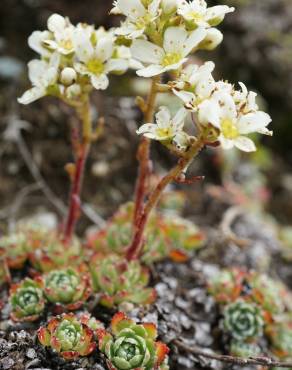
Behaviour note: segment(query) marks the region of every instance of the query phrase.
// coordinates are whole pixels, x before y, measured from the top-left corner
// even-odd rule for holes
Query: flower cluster
[[[189,2],[182,0],[171,1],[167,0],[154,0],[150,1],[134,0],[117,0],[112,12],[116,14],[122,14],[126,16],[126,19],[116,31],[116,34],[126,38],[132,40],[131,50],[133,58],[144,64],[142,68],[138,69],[137,74],[144,77],[150,77],[161,74],[164,72],[177,70],[187,61],[186,57],[192,52],[199,49],[214,49],[223,39],[222,33],[214,27],[223,21],[225,14],[235,11],[234,9],[227,6],[217,6],[208,8],[204,0],[199,1],[195,0]]]
[[[73,314],[71,313],[52,318],[48,323],[46,327],[41,327],[38,331],[38,337],[40,342],[43,346],[50,347],[59,353],[64,359],[71,360],[77,358],[80,356],[86,356],[93,352],[96,347],[96,344],[94,340],[94,332],[84,323]]]
[[[119,50],[119,48],[115,43],[115,37],[112,31],[106,31],[102,28],[96,29],[92,26],[84,23],[80,23],[75,26],[71,24],[70,20],[58,14],[53,14],[48,20],[46,31],[34,31],[28,40],[29,46],[40,55],[40,59],[34,59],[28,63],[29,74],[29,78],[32,84],[32,88],[24,93],[18,101],[23,104],[28,104],[44,96],[49,95],[56,96],[68,102],[73,101],[92,89],[107,89],[109,81],[107,77],[109,73],[123,73],[128,69],[129,61],[126,57],[125,52]],[[119,57],[121,53],[124,57]]]
[[[111,324],[111,333],[103,330],[100,330],[98,334],[99,340],[99,349],[106,355],[109,368],[113,370],[134,369],[139,369],[143,370],[150,369],[166,369],[167,354],[169,350],[167,346],[164,343],[156,341],[157,335],[157,330],[155,325],[151,323],[147,323],[137,324],[132,320],[128,318],[121,311],[113,317]]]

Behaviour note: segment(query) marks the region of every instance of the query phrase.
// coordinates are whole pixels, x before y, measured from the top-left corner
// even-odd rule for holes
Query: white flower
[[[90,77],[91,82],[94,88],[103,90],[107,88],[109,83],[107,75],[109,72],[118,71],[125,71],[128,66],[127,61],[122,59],[113,59],[114,47],[114,38],[110,33],[102,37],[97,39],[95,45],[93,45],[90,33],[78,28],[74,33],[73,38],[73,42],[75,49],[76,55],[79,61],[75,62],[74,65],[75,70],[82,75],[86,75]],[[98,30],[96,35],[99,35]],[[105,35],[104,32],[101,34]]]
[[[204,39],[206,32],[203,28],[199,28],[189,33],[185,29],[178,27],[168,27],[164,35],[163,47],[160,47],[146,40],[134,40],[131,47],[131,51],[134,58],[140,61],[144,64],[148,65],[147,67],[137,71],[137,75],[145,77],[150,77],[161,74],[167,71],[179,69],[186,60],[186,56],[191,53],[196,46]]]
[[[224,91],[216,91],[211,98],[206,100],[199,106],[198,115],[199,122],[202,124],[207,124],[209,123],[220,130],[219,141],[224,149],[230,149],[235,146],[237,148],[246,152],[251,152],[257,150],[252,140],[245,136],[246,135],[255,132],[268,135],[273,134],[267,128],[268,124],[272,121],[269,115],[261,111],[257,111],[245,114],[237,107],[233,96],[223,90]]]
[[[205,62],[202,66],[194,65],[188,65],[182,72],[178,80],[173,83],[173,91],[184,103],[187,108],[196,111],[198,105],[205,99],[210,97],[216,85],[215,81],[212,75],[215,65],[213,62]]]
[[[153,22],[159,15],[159,10],[160,0],[154,0],[150,1],[149,5],[144,6],[143,2],[140,0],[118,0],[113,4],[115,5],[112,13],[125,15],[127,18],[125,22],[123,22],[121,27],[116,30],[116,34],[126,36],[134,39],[142,36],[147,26]]]
[[[18,102],[25,105],[30,103],[48,94],[48,89],[56,84],[58,77],[58,71],[60,60],[59,54],[55,53],[52,55],[49,63],[45,61],[41,60],[33,60],[28,63],[29,74],[29,78],[33,86],[32,88],[28,90],[19,98],[18,97]]]
[[[202,0],[194,0],[190,2],[186,1],[183,1],[179,4],[178,9],[178,14],[182,16],[186,21],[190,22],[195,25],[198,26],[208,27],[217,25],[222,22],[226,14],[234,11],[236,9],[224,5],[220,5],[208,8],[206,1]]]
[[[69,18],[65,18],[58,14],[54,14],[49,17],[47,27],[48,25],[48,30],[52,33],[53,37],[48,38],[47,40],[43,40],[44,45],[46,45],[49,49],[57,51],[62,54],[67,55],[73,52],[74,50],[72,38],[75,27],[70,23]]]
[[[179,135],[183,132],[184,120],[186,116],[187,112],[184,108],[180,109],[172,119],[170,112],[167,107],[161,106],[159,112],[155,115],[156,119],[156,124],[152,123],[147,123],[143,125],[137,130],[137,134],[142,134],[146,137],[154,140],[163,141],[167,141],[171,140],[176,141],[176,137],[179,141]]]
[[[239,84],[242,90],[241,91],[235,90],[233,94],[235,102],[244,113],[254,112],[254,111],[258,110],[258,106],[256,102],[257,93],[256,95],[256,93],[252,91],[248,91],[245,85],[241,82],[239,82]]]

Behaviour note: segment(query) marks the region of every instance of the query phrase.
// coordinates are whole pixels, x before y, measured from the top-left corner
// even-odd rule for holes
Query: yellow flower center
[[[167,127],[169,128],[157,128],[156,133],[159,138],[167,138],[165,137],[170,138],[174,136],[174,135],[173,131],[171,127]]]
[[[178,63],[181,59],[181,55],[178,53],[167,53],[164,57],[162,61],[162,66],[164,66],[164,67]]]
[[[73,48],[73,44],[71,40],[69,39],[66,40],[65,38],[64,40],[60,41],[60,45],[63,49],[67,50],[71,50]]]
[[[237,128],[232,121],[233,120],[227,119],[223,119],[221,123],[221,131],[224,137],[231,140],[236,138],[239,136],[239,132]]]
[[[140,30],[145,28],[151,21],[152,20],[150,15],[148,14],[144,15],[146,16],[140,17],[135,21],[136,28]]]
[[[203,15],[195,11],[190,11],[190,12],[186,14],[187,18],[188,18],[195,22],[196,23],[197,23],[203,20]]]
[[[87,67],[88,71],[96,75],[100,75],[104,70],[104,66],[101,60],[97,59],[90,59],[87,63]]]

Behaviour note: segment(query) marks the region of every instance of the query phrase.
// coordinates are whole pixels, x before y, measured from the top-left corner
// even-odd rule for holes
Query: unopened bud
[[[211,28],[207,30],[207,34],[204,40],[200,43],[198,48],[200,49],[207,50],[212,50],[214,49],[222,42],[223,38],[223,34],[218,30],[214,28]]]
[[[61,81],[64,85],[69,86],[71,85],[76,81],[77,75],[76,71],[72,68],[67,67],[63,69],[61,73],[61,78],[60,76]]]

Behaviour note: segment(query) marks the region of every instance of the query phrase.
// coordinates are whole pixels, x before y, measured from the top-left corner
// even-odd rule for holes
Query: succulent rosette
[[[30,252],[38,248],[44,247],[47,243],[47,242],[51,237],[53,230],[38,222],[33,221],[27,222],[23,221],[23,222],[20,221],[17,225],[17,229],[20,233],[24,234],[27,241],[27,248],[28,252]]]
[[[101,293],[100,303],[105,306],[112,307],[123,302],[130,302],[136,304],[150,304],[155,300],[156,296],[155,290],[151,288],[146,288],[149,280],[149,274],[147,269],[141,266],[138,261],[132,261],[128,262],[121,257],[113,254],[106,256],[96,253],[90,262],[89,267],[92,278],[94,291]]]
[[[124,313],[120,312],[113,317],[111,324],[111,333],[107,332],[104,330],[100,330],[98,335],[99,339],[99,349],[106,355],[109,368],[113,370],[122,370],[139,369],[143,370],[160,369],[167,369],[165,361],[169,350],[167,346],[162,342],[156,341],[157,337],[157,330],[155,325],[151,323],[147,323],[137,324],[132,320],[126,317]]]
[[[43,312],[45,308],[45,301],[42,286],[42,282],[37,278],[33,280],[28,277],[19,283],[12,286],[10,290],[10,303],[12,308],[11,317],[14,321],[36,321]]]
[[[255,343],[251,343],[234,340],[232,340],[230,346],[230,353],[231,355],[245,358],[255,357],[260,355],[261,354],[261,350],[259,346]]]
[[[2,237],[0,240],[0,248],[5,254],[6,261],[8,266],[13,269],[21,269],[25,263],[27,259],[28,255],[26,250],[27,242],[25,234],[18,232],[19,233],[14,233],[10,235]]]
[[[95,349],[96,345],[94,341],[94,335],[92,330],[78,319],[73,313],[69,313],[52,318],[48,323],[46,327],[41,327],[38,331],[38,339],[43,346],[50,347],[59,353],[64,358],[68,360],[76,359],[80,356],[87,356]]]
[[[169,216],[162,216],[162,224],[161,229],[163,233],[164,237],[166,241],[169,245],[169,255],[174,261],[181,262],[185,262],[189,257],[190,252],[195,250],[201,247],[205,239],[204,235],[195,224],[179,216],[175,215]]]
[[[224,327],[234,339],[240,341],[244,341],[248,339],[255,339],[259,337],[263,334],[263,330],[264,322],[262,312],[260,308],[256,304],[250,303],[244,301],[239,299],[233,303],[229,304],[224,311]]]
[[[272,315],[276,314],[280,314],[284,312],[285,306],[284,299],[287,294],[287,290],[283,284],[268,277],[267,275],[254,272],[250,274],[248,279],[248,283],[251,289],[250,298],[261,306],[267,313]]]
[[[267,328],[266,333],[270,340],[272,346],[272,350],[277,357],[284,358],[292,358],[292,319],[288,317],[285,321],[285,318],[280,322],[271,325]]]
[[[231,269],[225,269],[221,271],[212,278],[209,282],[208,287],[208,291],[214,298],[218,303],[226,304],[235,301],[241,294],[244,288],[244,281],[246,277],[246,272],[236,268]]]
[[[92,292],[91,287],[89,275],[85,272],[80,272],[76,269],[70,268],[66,268],[68,269],[54,270],[45,275],[43,279],[44,281],[44,292],[46,297],[48,301],[55,304],[60,308],[68,310],[75,310],[81,307],[86,301]]]
[[[70,266],[79,266],[82,262],[82,250],[80,241],[76,238],[73,238],[71,242],[64,247],[59,235],[51,231],[50,235],[40,247],[32,251],[29,255],[29,259],[34,268],[40,271],[44,272],[48,272],[55,269]]]

